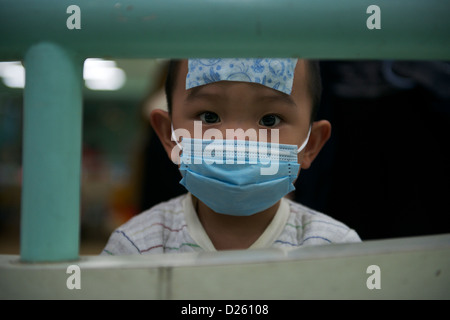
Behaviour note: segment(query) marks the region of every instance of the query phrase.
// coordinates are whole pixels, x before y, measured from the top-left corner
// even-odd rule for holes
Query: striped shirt
[[[147,254],[173,252],[216,251],[212,243],[197,216],[191,195],[188,193],[157,205],[146,211],[134,217],[114,231],[111,235],[101,255],[114,255]],[[283,198],[276,214],[264,232],[253,244],[249,249],[256,248],[279,247],[287,249],[296,248],[301,246],[320,245],[334,243],[361,242],[360,238],[355,231],[344,224],[326,215],[313,210],[290,200]]]

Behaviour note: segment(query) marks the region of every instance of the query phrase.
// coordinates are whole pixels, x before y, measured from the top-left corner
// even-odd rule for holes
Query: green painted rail
[[[363,59],[440,59],[445,60],[450,58],[450,3],[446,0],[339,0],[239,0],[136,0],[132,1],[108,0],[29,0],[25,1],[2,0],[0,4],[0,59],[15,59],[23,57],[30,46],[41,41],[52,41],[69,48],[84,57],[148,58],[152,57],[235,56],[294,56],[325,59],[332,58]],[[69,16],[67,9],[71,4],[80,7],[81,29],[68,30],[66,23]],[[381,29],[367,29],[366,22],[370,15],[366,10],[371,4],[380,7]]]
[[[82,118],[82,67],[84,59],[91,57],[137,58],[255,56],[293,56],[322,59],[450,59],[450,3],[446,0],[384,0],[380,1],[352,0],[272,0],[139,0],[132,1],[73,0],[1,0],[0,5],[0,60],[24,60],[26,71],[26,85],[24,95],[23,184],[21,221],[21,259],[28,262],[78,260],[79,236],[79,214]],[[369,29],[366,23],[371,14],[366,11],[371,4],[380,7],[380,29]],[[79,6],[80,29],[68,29],[67,21],[74,12],[66,10],[72,5]]]

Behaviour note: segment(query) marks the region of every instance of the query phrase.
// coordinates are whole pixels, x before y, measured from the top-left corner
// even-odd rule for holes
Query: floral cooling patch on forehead
[[[186,90],[195,87],[219,81],[236,81],[257,83],[290,95],[292,90],[295,67],[298,59],[294,59],[288,58],[284,59],[268,58],[259,59],[245,58],[219,58],[215,59],[189,59],[188,64],[188,72],[186,80]]]

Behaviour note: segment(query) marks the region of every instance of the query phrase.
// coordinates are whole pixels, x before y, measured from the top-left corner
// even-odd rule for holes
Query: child
[[[151,123],[169,157],[178,164],[182,177],[181,184],[186,187],[188,193],[157,205],[133,218],[113,232],[102,254],[114,255],[226,250],[270,247],[295,248],[302,246],[361,241],[355,231],[328,216],[305,207],[284,197],[294,189],[293,185],[301,170],[309,167],[331,134],[331,125],[327,120],[314,121],[321,94],[320,75],[317,64],[309,61],[293,59],[191,59],[171,62],[166,85],[168,111],[154,110],[151,115]]]

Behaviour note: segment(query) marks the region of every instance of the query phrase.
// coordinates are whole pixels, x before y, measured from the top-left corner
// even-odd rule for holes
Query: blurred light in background
[[[90,58],[85,61],[84,65],[83,76],[87,87],[92,90],[99,90],[112,91],[120,89],[124,85],[126,80],[126,76],[124,71],[116,66],[115,62],[110,60],[106,60],[94,58]]]
[[[5,85],[11,88],[24,88],[25,84],[25,70],[20,61],[14,61],[10,62],[0,62],[0,76],[2,80]]]
[[[126,83],[126,75],[123,69],[118,68],[115,61],[95,58],[89,58],[84,62],[83,76],[86,87],[92,90],[111,91],[119,90]],[[13,61],[11,62],[0,62],[0,76],[5,85],[11,88],[24,88],[25,84],[25,69],[20,61]]]

